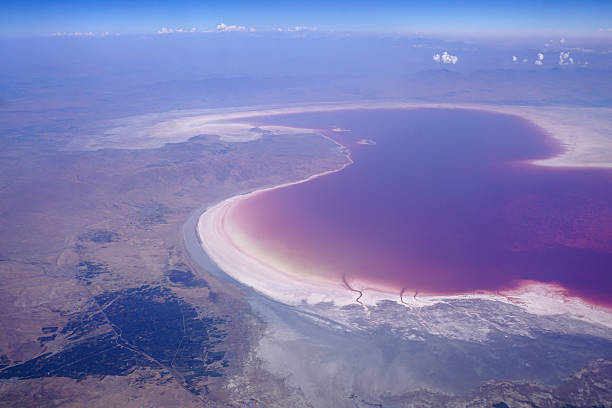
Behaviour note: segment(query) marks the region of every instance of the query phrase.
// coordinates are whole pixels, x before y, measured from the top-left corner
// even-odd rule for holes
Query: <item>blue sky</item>
[[[0,36],[13,36],[48,35],[54,32],[108,32],[124,34],[152,33],[164,27],[204,30],[214,30],[217,24],[239,25],[265,31],[278,27],[315,26],[324,31],[390,32],[411,33],[485,33],[496,32],[513,34],[550,33],[576,33],[587,34],[607,33],[612,26],[612,0],[554,1],[520,0],[508,1],[486,0],[446,1],[442,0],[404,1],[326,1],[312,0],[307,2],[254,0],[246,1],[195,1],[191,0],[165,1],[112,0],[70,1],[52,0],[24,1],[4,0],[0,6]]]

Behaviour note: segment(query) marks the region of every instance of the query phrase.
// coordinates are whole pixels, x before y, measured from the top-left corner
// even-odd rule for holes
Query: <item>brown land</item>
[[[299,179],[314,173],[340,166],[345,159],[333,143],[314,134],[288,137],[266,137],[249,143],[226,143],[213,136],[204,136],[154,149],[132,150],[66,151],[37,139],[10,144],[1,154],[0,229],[0,292],[0,355],[4,365],[16,366],[47,353],[57,353],[106,333],[123,349],[142,354],[150,366],[134,365],[121,375],[98,374],[79,379],[50,375],[44,378],[0,380],[0,406],[203,406],[216,406],[215,401],[225,401],[227,406],[239,406],[250,401],[282,400],[287,393],[283,384],[262,373],[250,353],[251,346],[260,335],[260,321],[251,314],[239,290],[214,278],[191,261],[182,247],[181,226],[195,210],[241,191]],[[157,362],[151,353],[125,338],[127,328],[107,319],[80,337],[62,330],[73,321],[105,313],[93,309],[107,309],[112,302],[101,305],[100,296],[143,286],[169,288],[168,297],[195,309],[199,317],[223,320],[215,326],[226,337],[211,350],[224,353],[224,367],[213,361],[209,368],[222,376],[203,376],[187,381],[187,374],[170,363]],[[84,356],[96,364],[99,356]]]

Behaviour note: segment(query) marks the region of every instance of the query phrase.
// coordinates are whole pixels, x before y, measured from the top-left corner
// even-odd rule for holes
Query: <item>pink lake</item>
[[[239,229],[249,242],[248,249],[278,262],[278,267],[292,267],[301,274],[359,281],[420,294],[453,294],[510,289],[525,280],[560,284],[571,294],[601,305],[612,306],[612,171],[607,169],[555,168],[532,165],[529,161],[558,155],[563,149],[539,128],[517,117],[467,110],[417,109],[413,110],[359,110],[263,118],[260,123],[324,129],[343,128],[351,131],[325,133],[349,148],[354,163],[343,170],[302,183],[260,193],[241,201],[232,208],[228,216],[233,228]],[[374,141],[375,145],[359,144],[364,138]]]

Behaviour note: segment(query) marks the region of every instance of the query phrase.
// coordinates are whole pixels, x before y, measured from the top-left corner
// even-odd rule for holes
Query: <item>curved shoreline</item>
[[[352,303],[354,297],[341,288],[331,288],[332,281],[320,282],[329,286],[314,284],[297,276],[290,276],[272,266],[250,256],[235,245],[225,230],[225,218],[230,207],[238,201],[272,190],[302,183],[330,174],[338,172],[354,163],[346,146],[323,134],[317,134],[335,143],[349,161],[337,169],[329,170],[312,175],[304,179],[275,186],[262,188],[246,193],[236,195],[207,208],[201,215],[197,221],[196,228],[201,247],[218,267],[234,279],[275,300],[290,304],[300,304],[303,300],[309,303],[332,302]],[[246,266],[249,271],[256,267],[259,273],[237,274],[229,271],[235,269],[237,260],[242,267]],[[295,301],[296,284],[301,285],[297,291],[300,300]],[[284,291],[287,287],[293,287],[292,294]],[[278,285],[280,280],[285,285]],[[223,249],[230,249],[229,253]],[[267,278],[267,282],[261,282]],[[232,267],[227,266],[231,263]]]
[[[198,218],[197,230],[202,248],[218,268],[235,280],[276,301],[294,306],[306,303],[311,305],[322,302],[330,302],[338,306],[344,306],[357,303],[365,307],[374,306],[381,301],[393,301],[411,308],[429,306],[452,299],[479,299],[497,301],[519,306],[531,313],[541,315],[551,315],[566,314],[578,319],[612,328],[612,314],[604,308],[592,305],[579,298],[565,296],[565,289],[558,285],[531,281],[521,282],[515,289],[493,293],[485,291],[467,294],[443,295],[408,295],[403,291],[374,287],[369,283],[357,281],[346,282],[330,280],[314,282],[303,277],[289,275],[247,254],[233,244],[231,239],[223,228],[224,218],[232,204],[261,190],[257,190],[251,193],[232,197],[208,208],[204,214]]]
[[[202,248],[218,268],[237,281],[272,299],[289,305],[312,304],[323,302],[331,302],[339,306],[358,303],[366,307],[384,300],[397,302],[408,307],[428,306],[451,299],[484,299],[505,302],[523,307],[530,313],[548,315],[566,314],[576,318],[608,327],[612,327],[612,313],[604,307],[592,305],[579,298],[566,296],[564,288],[558,285],[531,281],[519,282],[515,289],[501,292],[482,292],[452,295],[406,296],[403,290],[399,293],[394,289],[382,287],[359,281],[338,282],[334,280],[291,275],[248,254],[234,244],[225,226],[225,219],[230,208],[239,201],[266,191],[306,182],[319,177],[340,171],[353,163],[347,148],[331,138],[319,133],[339,146],[346,156],[349,162],[337,169],[323,172],[298,181],[255,190],[249,193],[236,195],[209,207],[197,220],[197,233]],[[360,109],[346,106],[345,110]],[[419,106],[427,109],[432,106]]]

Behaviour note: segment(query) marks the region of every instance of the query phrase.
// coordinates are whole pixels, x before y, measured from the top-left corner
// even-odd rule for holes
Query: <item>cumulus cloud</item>
[[[456,55],[452,55],[450,54],[446,51],[445,51],[441,54],[437,53],[433,55],[433,61],[437,63],[448,64],[455,64],[458,62],[458,58]]]
[[[516,56],[512,56],[512,60],[515,64],[516,63],[518,62],[518,58]]]
[[[227,25],[223,23],[216,25],[216,30],[220,32],[242,31],[246,31],[248,29],[244,26],[232,25]]]
[[[559,57],[559,65],[570,65],[574,64],[574,59],[570,56],[570,52],[566,51],[565,52],[561,51]]]
[[[525,57],[522,61],[523,63],[527,63],[529,60],[526,58]]]
[[[540,52],[541,53],[537,53],[537,58],[535,62],[536,65],[542,65],[543,63],[544,58],[544,54]]]

